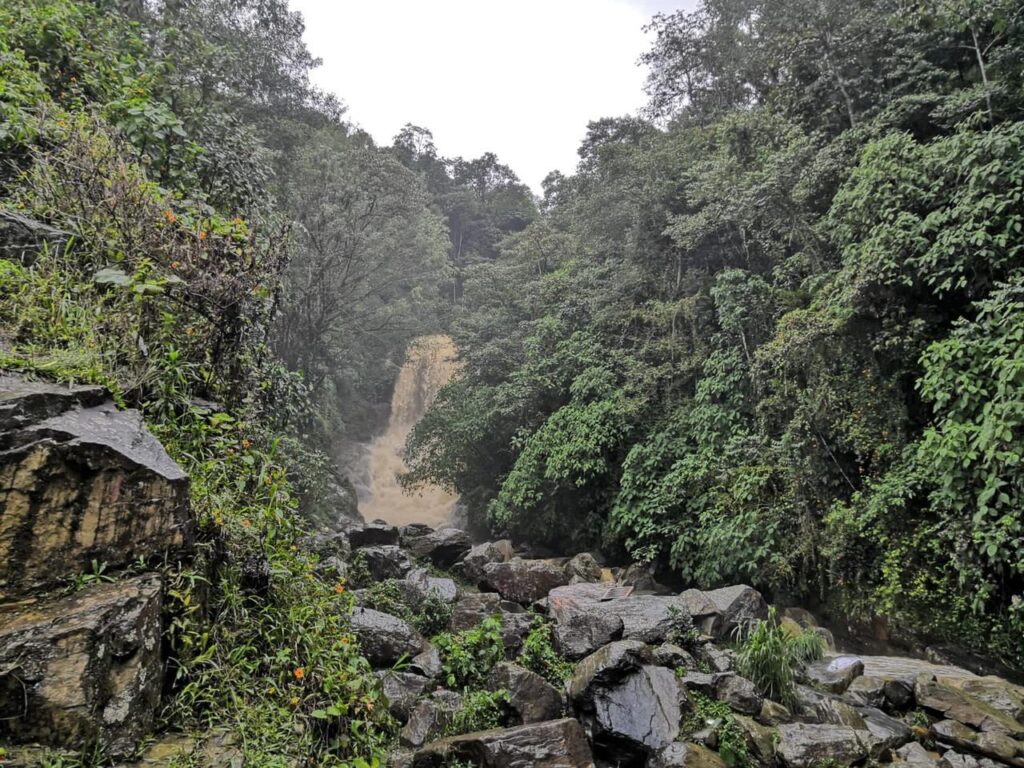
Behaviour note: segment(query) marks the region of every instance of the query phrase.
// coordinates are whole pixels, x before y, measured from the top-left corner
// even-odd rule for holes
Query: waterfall
[[[436,486],[428,486],[409,494],[398,483],[397,476],[405,470],[403,456],[405,441],[410,431],[423,415],[442,387],[449,382],[457,367],[457,353],[454,343],[448,336],[434,335],[419,338],[410,345],[395,385],[387,429],[367,446],[368,486],[365,490],[365,499],[360,501],[360,510],[366,520],[383,519],[392,524],[424,523],[435,527],[449,522],[457,497]]]

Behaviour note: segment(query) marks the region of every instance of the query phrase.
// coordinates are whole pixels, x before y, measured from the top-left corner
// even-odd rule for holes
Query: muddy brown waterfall
[[[387,430],[372,441],[367,450],[369,481],[365,500],[361,500],[360,510],[366,520],[383,519],[393,524],[424,523],[436,527],[449,521],[457,497],[434,485],[406,494],[396,478],[405,468],[403,461],[404,445],[410,430],[423,415],[440,390],[451,378],[457,367],[457,351],[449,336],[434,335],[419,338],[410,346],[394,388]]]

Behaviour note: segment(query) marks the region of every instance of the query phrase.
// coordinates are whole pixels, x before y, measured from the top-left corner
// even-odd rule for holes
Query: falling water
[[[437,486],[428,486],[409,494],[398,483],[397,476],[404,471],[403,452],[406,439],[411,429],[423,415],[440,390],[451,378],[457,367],[457,352],[449,336],[435,335],[418,338],[410,347],[394,388],[389,421],[386,431],[371,442],[367,448],[368,486],[365,490],[365,501],[360,502],[360,510],[366,520],[383,519],[393,524],[424,523],[435,527],[449,521],[457,498]]]

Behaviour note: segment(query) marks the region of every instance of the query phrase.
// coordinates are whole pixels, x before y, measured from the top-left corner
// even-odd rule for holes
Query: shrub
[[[684,725],[684,730],[690,732],[707,729],[711,729],[717,737],[719,757],[731,768],[749,768],[753,766],[744,732],[737,724],[732,711],[727,704],[715,700],[697,691],[691,691],[690,695],[694,705],[694,713]]]
[[[821,658],[824,653],[824,644],[820,636],[809,629],[796,633],[776,621],[775,608],[771,608],[768,621],[758,621],[751,626],[737,654],[737,670],[745,677],[751,680],[765,696],[789,706],[793,703],[795,678],[799,668],[811,661]]]
[[[493,667],[504,658],[505,652],[502,637],[502,625],[499,617],[489,617],[473,628],[457,633],[443,633],[434,637],[433,641],[442,656],[442,667],[448,687],[476,687],[483,683]]]
[[[412,623],[417,630],[425,636],[432,636],[447,629],[453,615],[453,607],[445,601],[436,590],[431,589],[420,608],[419,612],[412,617]]]
[[[446,735],[452,736],[495,728],[502,724],[506,711],[506,706],[509,702],[509,692],[503,688],[495,691],[476,690],[469,691],[464,694],[462,703],[453,715],[452,720],[446,731]]]
[[[521,665],[541,675],[555,686],[559,686],[572,675],[574,665],[559,654],[553,647],[551,636],[551,625],[540,617],[537,617],[524,643],[518,660]]]

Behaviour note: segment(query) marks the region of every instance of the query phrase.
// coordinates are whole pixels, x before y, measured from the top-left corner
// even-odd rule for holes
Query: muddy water
[[[395,525],[423,523],[436,527],[449,521],[457,498],[441,489],[431,486],[409,494],[398,484],[397,477],[405,468],[403,457],[404,444],[410,430],[421,418],[440,390],[451,378],[457,368],[457,353],[453,341],[447,336],[436,335],[418,338],[409,348],[393,392],[389,422],[386,431],[373,440],[367,448],[368,486],[364,489],[365,499],[360,501],[360,510],[366,520],[383,519]]]

